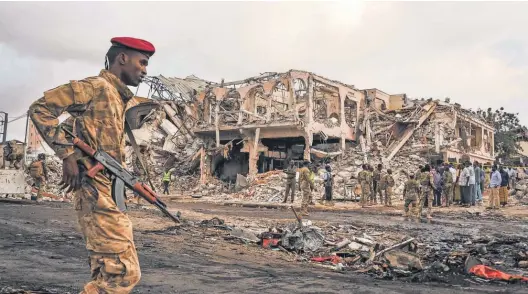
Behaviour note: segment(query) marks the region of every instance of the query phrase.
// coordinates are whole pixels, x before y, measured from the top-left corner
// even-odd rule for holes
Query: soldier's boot
[[[288,198],[286,194],[282,202],[282,203],[286,203],[287,202],[287,198]]]

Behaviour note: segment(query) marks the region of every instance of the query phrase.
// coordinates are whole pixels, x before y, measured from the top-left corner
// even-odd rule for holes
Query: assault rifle
[[[57,145],[64,145],[75,146],[96,161],[96,165],[90,168],[86,173],[89,178],[93,178],[101,171],[105,170],[112,176],[112,196],[118,208],[122,211],[126,210],[125,197],[125,186],[127,187],[151,204],[155,206],[176,223],[180,223],[179,213],[175,216],[168,211],[166,205],[149,186],[140,181],[124,168],[115,159],[105,152],[100,150],[95,150],[67,129],[66,128],[62,128],[65,132],[73,138],[72,143],[63,143],[53,142]]]

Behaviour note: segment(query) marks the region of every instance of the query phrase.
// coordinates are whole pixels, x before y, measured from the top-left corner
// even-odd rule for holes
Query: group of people
[[[282,203],[286,203],[290,194],[291,202],[292,204],[294,202],[297,180],[297,172],[299,175],[298,179],[299,183],[299,189],[302,193],[301,214],[306,216],[308,213],[308,205],[315,205],[312,193],[315,188],[315,176],[317,172],[317,166],[305,161],[300,169],[297,171],[293,162],[292,161],[284,171],[286,175],[286,181],[285,194]],[[325,193],[322,202],[325,204],[332,205],[332,197],[333,181],[334,177],[331,172],[331,165],[325,165],[325,169],[322,175],[323,184]]]
[[[498,209],[502,204],[503,208],[508,202],[508,190],[516,185],[517,173],[514,168],[492,166],[491,171],[480,163],[476,161],[472,164],[468,161],[457,166],[457,170],[452,164],[444,163],[434,167],[427,165],[419,167],[419,171],[415,175],[411,174],[404,187],[404,216],[409,217],[409,207],[412,207],[416,216],[421,218],[423,209],[427,206],[427,217],[431,219],[431,207],[435,207],[449,206],[453,204],[469,207],[483,204],[483,194],[486,187],[490,188],[490,197],[487,209]]]
[[[373,205],[377,204],[377,198],[379,195],[379,203],[388,206],[392,206],[392,191],[395,184],[391,169],[387,169],[384,173],[382,164],[378,164],[377,169],[374,169],[370,164],[363,164],[361,170],[358,175],[358,180],[361,187],[361,193],[360,202],[362,207],[369,205]]]

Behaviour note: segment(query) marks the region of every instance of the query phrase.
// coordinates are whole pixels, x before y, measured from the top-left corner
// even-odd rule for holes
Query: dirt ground
[[[187,225],[176,227],[152,209],[132,209],[129,213],[135,225],[135,238],[142,269],[142,278],[134,293],[273,293],[279,292],[298,293],[518,293],[528,293],[526,285],[501,283],[478,283],[467,281],[463,276],[458,283],[428,280],[420,282],[407,282],[400,280],[380,280],[364,274],[349,272],[337,272],[308,263],[296,261],[288,254],[224,240],[216,230]],[[3,199],[0,203],[0,287],[0,293],[11,293],[8,288],[43,291],[38,293],[78,293],[89,276],[88,260],[82,237],[77,231],[73,208],[67,203],[35,203],[23,200],[16,201]],[[523,213],[504,214],[469,213],[464,210],[441,211],[432,222],[405,222],[396,209],[369,208],[364,210],[313,211],[309,217],[316,225],[347,224],[406,234],[426,240],[431,243],[458,240],[477,235],[527,238],[527,225]],[[295,221],[290,210],[225,206],[203,203],[169,203],[172,210],[179,210],[186,220],[197,221],[218,217],[224,219],[227,224],[238,224],[249,227],[266,227],[275,223]]]

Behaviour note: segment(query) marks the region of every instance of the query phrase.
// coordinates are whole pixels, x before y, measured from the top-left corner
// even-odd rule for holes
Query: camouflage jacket
[[[449,170],[445,170],[442,176],[443,184],[444,187],[452,186],[453,184],[453,178],[452,174]]]
[[[395,183],[394,179],[391,174],[390,176],[387,172],[386,174],[382,175],[380,183],[381,188],[394,187]]]
[[[358,181],[361,183],[367,183],[369,182],[370,174],[368,171],[364,170],[363,170],[358,173]]]
[[[422,192],[431,190],[435,187],[434,185],[434,181],[433,176],[431,172],[422,172],[420,175],[420,183]]]
[[[410,179],[405,183],[404,188],[404,198],[408,200],[417,200],[418,196],[420,192],[420,185],[418,181],[413,179]]]
[[[299,183],[301,188],[309,188],[313,189],[314,187],[314,185],[312,181],[311,180],[311,171],[306,167],[304,167],[299,170]]]
[[[105,151],[124,166],[125,160],[125,154],[124,149],[125,145],[124,134],[125,110],[149,99],[136,97],[118,77],[106,70],[102,70],[98,76],[78,81],[74,81],[45,92],[43,97],[34,102],[29,109],[29,115],[41,136],[55,152],[59,158],[63,159],[75,153],[78,160],[88,168],[93,164],[86,155],[70,146],[59,146],[52,143],[56,134],[56,128],[59,123],[58,117],[66,111],[74,117],[75,130],[78,136],[94,149]],[[66,142],[64,132],[57,133],[57,141]]]

